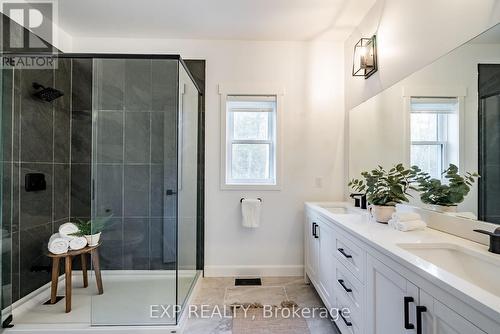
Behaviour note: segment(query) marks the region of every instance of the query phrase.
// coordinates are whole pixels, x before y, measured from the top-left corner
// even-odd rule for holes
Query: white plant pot
[[[387,224],[388,222],[392,217],[392,215],[395,211],[395,206],[384,206],[372,205],[370,208],[371,214],[377,222]]]
[[[457,212],[457,206],[449,206],[435,205],[431,205],[431,209],[438,212]]]
[[[85,235],[86,240],[87,238],[88,246],[96,246],[99,242],[101,234],[101,232],[99,232],[99,233],[91,235]]]

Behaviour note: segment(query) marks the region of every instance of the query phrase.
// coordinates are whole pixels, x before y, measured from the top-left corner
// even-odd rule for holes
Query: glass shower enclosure
[[[107,295],[96,295],[92,297],[92,323],[103,325],[126,324],[175,323],[177,313],[162,314],[162,305],[183,305],[196,276],[197,157],[198,109],[198,89],[180,61],[169,59],[103,59],[95,58],[93,64],[93,144],[92,165],[93,195],[92,217],[96,219],[109,218],[109,230],[103,237],[101,259],[110,269],[121,268],[120,275],[109,274]]]
[[[176,325],[199,273],[197,267],[199,216],[197,201],[199,189],[198,160],[198,142],[201,93],[187,66],[178,55],[158,55],[64,54],[57,56],[57,66],[51,69],[3,69],[0,81],[2,87],[1,106],[2,192],[2,245],[0,275],[2,279],[2,322],[13,314],[12,324],[34,324],[87,323],[94,326],[109,325]],[[88,288],[81,288],[82,270],[79,257],[73,260],[73,291],[71,312],[64,313],[63,301],[49,306],[37,301],[27,308],[31,295],[50,292],[50,260],[47,256],[47,240],[65,222],[79,221],[104,222],[96,254],[85,262],[90,263]],[[64,93],[53,101],[42,101],[35,96],[34,81]],[[46,187],[37,191],[26,192],[25,177],[29,174],[45,175]],[[64,267],[61,267],[58,295],[64,297]],[[99,293],[95,280],[100,270],[104,293]]]

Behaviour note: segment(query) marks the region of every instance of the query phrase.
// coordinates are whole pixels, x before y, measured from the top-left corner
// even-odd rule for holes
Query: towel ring
[[[245,198],[241,198],[240,201],[241,204]],[[262,199],[260,198],[256,198],[261,202],[262,202]]]

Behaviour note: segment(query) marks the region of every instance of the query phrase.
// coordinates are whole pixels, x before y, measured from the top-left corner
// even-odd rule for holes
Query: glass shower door
[[[176,304],[176,202],[170,191],[177,189],[177,109],[177,91],[178,61],[174,59],[117,58],[93,59],[93,122],[92,179],[93,185],[92,218],[110,217],[102,234],[99,253],[103,285],[103,295],[92,295],[91,310],[92,325],[141,325],[176,324],[176,314],[171,312],[173,308],[166,314],[163,310]]]
[[[198,99],[199,95],[198,90],[183,66],[179,66],[179,118],[178,125],[179,129],[178,160],[178,252],[177,304],[181,306],[185,303],[190,290],[196,277],[196,239],[197,217],[197,184],[198,152],[197,148],[198,132]]]
[[[5,69],[0,66],[0,106],[1,110],[0,119],[0,159],[1,163],[0,172],[0,198],[2,205],[0,205],[0,224],[1,228],[0,247],[0,289],[1,311],[1,323],[7,325],[12,319],[12,235],[12,197],[11,174],[13,167],[11,155],[12,143],[12,96],[14,73],[13,69]]]

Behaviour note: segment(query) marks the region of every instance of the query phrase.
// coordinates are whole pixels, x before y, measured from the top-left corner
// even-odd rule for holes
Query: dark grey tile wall
[[[90,217],[90,178],[92,124],[91,117],[91,81],[92,77],[91,60],[59,59],[57,68],[50,70],[27,70],[3,71],[4,87],[10,87],[11,93],[5,95],[10,99],[3,99],[3,158],[3,199],[2,203],[3,225],[11,235],[12,243],[12,253],[9,270],[3,270],[12,278],[12,296],[10,302],[14,302],[45,284],[49,281],[50,262],[46,255],[48,238],[55,232],[61,224],[68,221],[71,216]],[[32,86],[33,82],[63,90],[64,95],[53,102],[42,101],[33,96],[35,90]],[[30,192],[25,191],[25,178],[27,173],[44,173],[47,185],[46,190]],[[75,74],[79,76],[78,80],[71,80]]]

